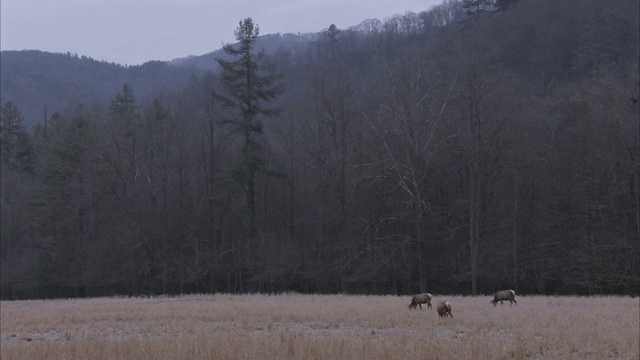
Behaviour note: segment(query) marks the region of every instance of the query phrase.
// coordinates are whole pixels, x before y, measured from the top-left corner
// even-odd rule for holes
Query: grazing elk
[[[502,305],[504,301],[509,301],[511,306],[512,306],[514,302],[517,306],[517,303],[515,299],[515,291],[513,290],[501,290],[503,291],[498,291],[494,293],[494,297],[491,301],[491,302],[495,307],[496,305],[499,300]]]
[[[421,304],[425,304],[426,303],[429,309],[432,308],[431,302],[432,296],[432,294],[428,293],[422,293],[424,294],[420,294],[414,295],[412,299],[410,304],[408,305],[409,309],[415,309],[417,305],[418,306],[422,309]]]
[[[452,317],[451,305],[449,301],[443,301],[439,303],[437,307],[437,311],[440,317],[446,317],[447,315],[451,317],[452,319],[453,315]]]

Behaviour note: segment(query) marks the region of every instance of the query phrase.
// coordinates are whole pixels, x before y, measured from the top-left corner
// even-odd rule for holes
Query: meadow
[[[410,296],[305,295],[300,294],[252,295],[211,294],[152,298],[111,298],[11,301],[0,302],[0,356],[3,360],[22,359],[380,359],[640,359],[640,298],[610,296],[594,297],[564,297],[516,296],[519,305],[499,304],[494,307],[489,296],[470,297],[434,295],[433,309],[409,310]],[[451,301],[453,318],[439,318],[434,307],[442,299]]]

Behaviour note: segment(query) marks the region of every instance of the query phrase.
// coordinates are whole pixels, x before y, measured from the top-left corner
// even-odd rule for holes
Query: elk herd
[[[514,303],[517,305],[515,298],[515,290],[502,290],[494,293],[494,298],[490,301],[495,307],[499,301],[502,305],[504,301],[509,301],[511,307]],[[428,293],[423,293],[421,294],[417,294],[413,296],[410,304],[408,305],[409,309],[414,309],[419,306],[422,310],[422,304],[426,304],[430,310],[432,307],[431,302],[432,294]],[[450,301],[440,301],[435,309],[440,317],[444,317],[448,316],[452,318],[452,307]]]

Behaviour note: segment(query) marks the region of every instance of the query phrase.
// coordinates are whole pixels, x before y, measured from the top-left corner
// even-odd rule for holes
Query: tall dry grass
[[[1,360],[23,359],[364,359],[640,359],[639,337],[640,299],[627,297],[517,297],[518,306],[499,305],[495,307],[490,304],[491,297],[434,296],[433,305],[445,299],[452,303],[453,319],[440,319],[434,309],[408,310],[410,296],[276,295],[204,295],[169,298],[113,298],[1,302],[0,354]]]

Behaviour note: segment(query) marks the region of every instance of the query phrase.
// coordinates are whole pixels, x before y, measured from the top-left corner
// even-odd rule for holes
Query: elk
[[[494,293],[494,297],[491,301],[491,302],[495,307],[496,305],[499,300],[502,305],[504,301],[508,300],[510,302],[510,306],[512,306],[514,302],[517,306],[517,303],[515,299],[515,291],[513,290],[501,290],[503,291],[498,291]]]
[[[410,304],[408,305],[409,309],[415,309],[417,305],[418,306],[422,309],[421,304],[425,304],[426,303],[429,309],[432,308],[431,302],[432,296],[432,294],[428,293],[422,293],[424,294],[420,294],[414,295],[412,299]]]
[[[440,317],[446,317],[447,315],[451,317],[452,319],[451,305],[449,301],[443,301],[439,303],[437,307],[437,311]]]

